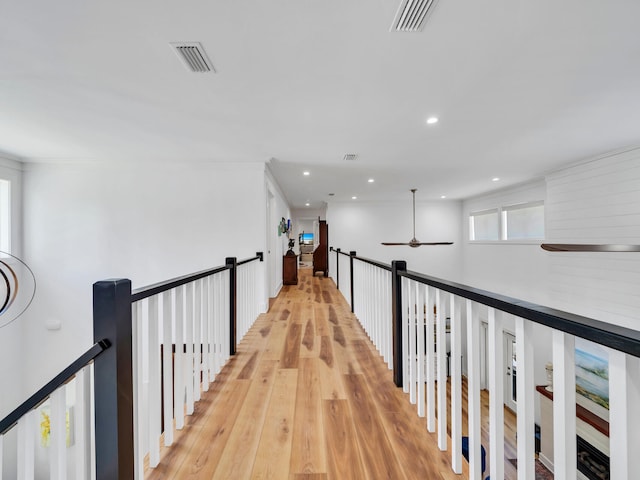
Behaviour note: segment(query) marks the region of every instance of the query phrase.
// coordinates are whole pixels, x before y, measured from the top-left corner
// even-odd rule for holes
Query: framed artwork
[[[594,343],[576,337],[575,363],[576,375],[576,393],[608,411],[609,408],[609,364],[607,351],[602,347]]]

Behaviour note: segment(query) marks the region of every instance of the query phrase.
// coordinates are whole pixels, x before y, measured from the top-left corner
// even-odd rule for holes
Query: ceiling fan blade
[[[455,242],[420,242],[419,245],[432,245],[430,246],[437,245],[451,245]]]
[[[390,242],[383,242],[380,244],[388,246],[402,246],[411,245],[408,243]]]
[[[553,252],[640,252],[640,245],[601,244],[548,244],[544,243],[540,246],[545,250]]]

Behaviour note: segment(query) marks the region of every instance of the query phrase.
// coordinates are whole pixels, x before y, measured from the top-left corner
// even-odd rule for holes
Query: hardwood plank
[[[258,351],[254,351],[249,358],[245,364],[245,365],[238,375],[237,379],[250,379],[255,369],[258,355]]]
[[[291,480],[327,480],[327,474],[325,473],[315,473],[313,474],[291,474],[289,478]]]
[[[316,332],[318,336],[326,336],[330,335],[331,330],[329,329],[328,316],[328,308],[323,305],[315,305],[314,308],[314,317],[316,324]]]
[[[301,325],[297,323],[291,323],[289,326],[285,341],[284,350],[282,351],[281,362],[281,368],[298,368],[300,347],[301,331]]]
[[[213,477],[214,479],[249,478],[254,462],[260,437],[263,427],[268,403],[263,400],[269,397],[273,387],[276,370],[276,361],[264,361],[260,365],[251,384],[238,415]]]
[[[335,361],[333,353],[333,348],[331,338],[323,335],[320,339],[320,350],[317,363],[320,378],[321,392],[322,399],[346,399],[346,392],[342,378],[342,374]]]
[[[348,400],[326,400],[322,402],[324,422],[326,433],[326,445],[328,461],[328,473],[327,478],[331,480],[350,479],[366,479],[363,463],[360,457],[359,446],[356,439],[357,435],[352,420],[349,404]]]
[[[236,380],[228,382],[222,392],[219,403],[210,405],[211,412],[206,423],[197,430],[197,436],[193,434],[189,435],[190,439],[186,454],[181,464],[177,464],[167,457],[163,458],[160,465],[168,466],[159,477],[148,476],[148,478],[170,478],[174,475],[181,480],[185,480],[211,477],[225,446],[242,405],[237,399],[244,398],[249,388],[249,381],[243,380]]]
[[[321,408],[321,401],[320,382],[316,364],[317,360],[309,358],[301,358],[300,362],[296,395],[295,419],[294,424],[293,441],[296,448],[292,451],[290,469],[291,473],[321,473],[326,472],[326,456],[324,446],[325,442]]]
[[[371,398],[371,394],[362,375],[345,375],[345,383],[357,436],[362,459],[365,469],[368,473],[368,478],[397,480],[405,477],[382,424],[374,404]]]
[[[314,347],[315,339],[315,328],[314,323],[312,319],[308,319],[305,326],[303,338],[302,343],[308,351],[312,351]]]
[[[292,443],[292,436],[296,397],[290,393],[296,391],[298,372],[292,369],[281,369],[277,371],[271,396],[267,410],[265,422],[257,452],[253,470],[251,474],[251,479],[269,479],[278,480],[288,477]]]

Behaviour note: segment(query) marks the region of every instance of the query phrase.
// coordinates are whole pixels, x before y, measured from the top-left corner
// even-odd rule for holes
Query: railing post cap
[[[402,260],[394,260],[390,263],[392,264],[392,269],[398,271],[406,271],[407,269],[407,265],[406,261]]]
[[[349,255],[355,257],[357,255],[356,251],[351,251],[350,250]]]

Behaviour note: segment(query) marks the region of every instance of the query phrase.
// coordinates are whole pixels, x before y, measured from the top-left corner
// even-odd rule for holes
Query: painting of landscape
[[[608,356],[606,351],[598,345],[585,341],[580,341],[576,340],[575,362],[576,372],[576,392],[608,410],[609,408],[609,383]]]

